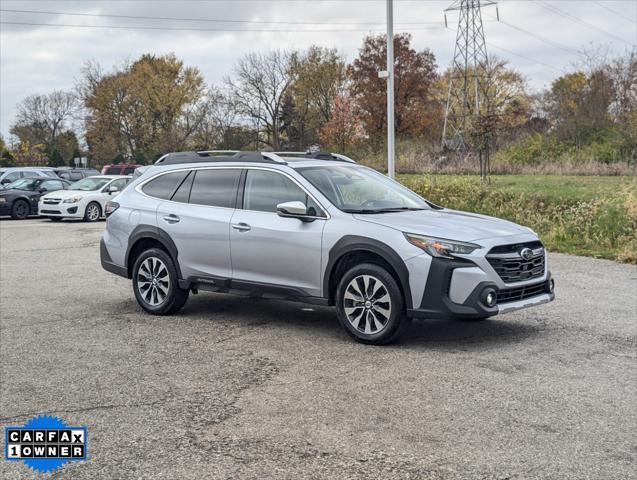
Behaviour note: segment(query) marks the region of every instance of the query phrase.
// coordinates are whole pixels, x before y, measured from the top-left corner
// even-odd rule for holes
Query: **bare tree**
[[[277,150],[281,145],[281,116],[284,97],[292,82],[291,65],[292,60],[296,54],[292,52],[276,50],[265,54],[251,53],[242,57],[234,67],[233,76],[226,79],[226,83],[236,101],[237,106],[240,112],[259,125],[259,129],[264,129],[266,137],[263,142]]]
[[[77,97],[72,93],[58,90],[46,95],[31,95],[25,98],[18,104],[16,120],[11,129],[12,133],[22,140],[27,140],[34,144],[42,144],[47,152],[51,152],[56,149],[58,137],[69,128],[69,123],[73,119],[78,107]]]

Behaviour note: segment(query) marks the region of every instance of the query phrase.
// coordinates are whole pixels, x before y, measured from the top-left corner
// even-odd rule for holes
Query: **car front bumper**
[[[417,257],[407,262],[411,275],[415,273],[418,262],[429,261],[424,291],[421,297],[414,296],[415,306],[407,311],[407,315],[413,318],[452,319],[465,319],[487,317],[510,312],[554,301],[554,283],[545,260],[545,273],[539,277],[525,281],[506,285],[497,273],[486,264],[463,258],[449,259],[428,257]],[[487,306],[486,296],[490,291],[496,296],[496,303]]]
[[[84,208],[78,203],[71,204],[67,203],[47,204],[40,202],[38,206],[38,215],[46,217],[73,218],[83,218],[84,214]]]

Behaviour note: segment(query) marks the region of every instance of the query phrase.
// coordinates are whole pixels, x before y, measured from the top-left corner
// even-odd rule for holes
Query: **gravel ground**
[[[36,414],[53,414],[74,425],[89,426],[89,461],[69,463],[51,478],[78,479],[324,478],[513,479],[637,479],[637,364],[635,360],[637,268],[606,261],[554,254],[549,261],[558,286],[556,302],[480,323],[431,321],[415,321],[403,342],[385,348],[357,345],[341,330],[332,309],[203,293],[192,297],[180,315],[160,318],[143,314],[135,302],[130,282],[101,270],[97,243],[104,225],[34,220],[0,222],[0,357],[1,363],[0,426],[20,425]],[[0,462],[0,478],[38,478],[22,462]]]

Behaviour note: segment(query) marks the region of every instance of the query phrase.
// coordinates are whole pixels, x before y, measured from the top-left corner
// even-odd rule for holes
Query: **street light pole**
[[[386,0],[387,6],[387,98],[387,142],[388,164],[388,174],[390,178],[394,178],[395,174],[395,152],[394,103],[394,69],[393,14],[393,0]]]

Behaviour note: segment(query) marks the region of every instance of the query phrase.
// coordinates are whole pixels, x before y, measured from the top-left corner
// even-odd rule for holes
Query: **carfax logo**
[[[16,461],[22,461],[36,472],[51,473],[70,461],[87,460],[87,427],[71,427],[57,417],[45,416],[38,416],[28,421],[23,427],[5,427],[5,460]]]

